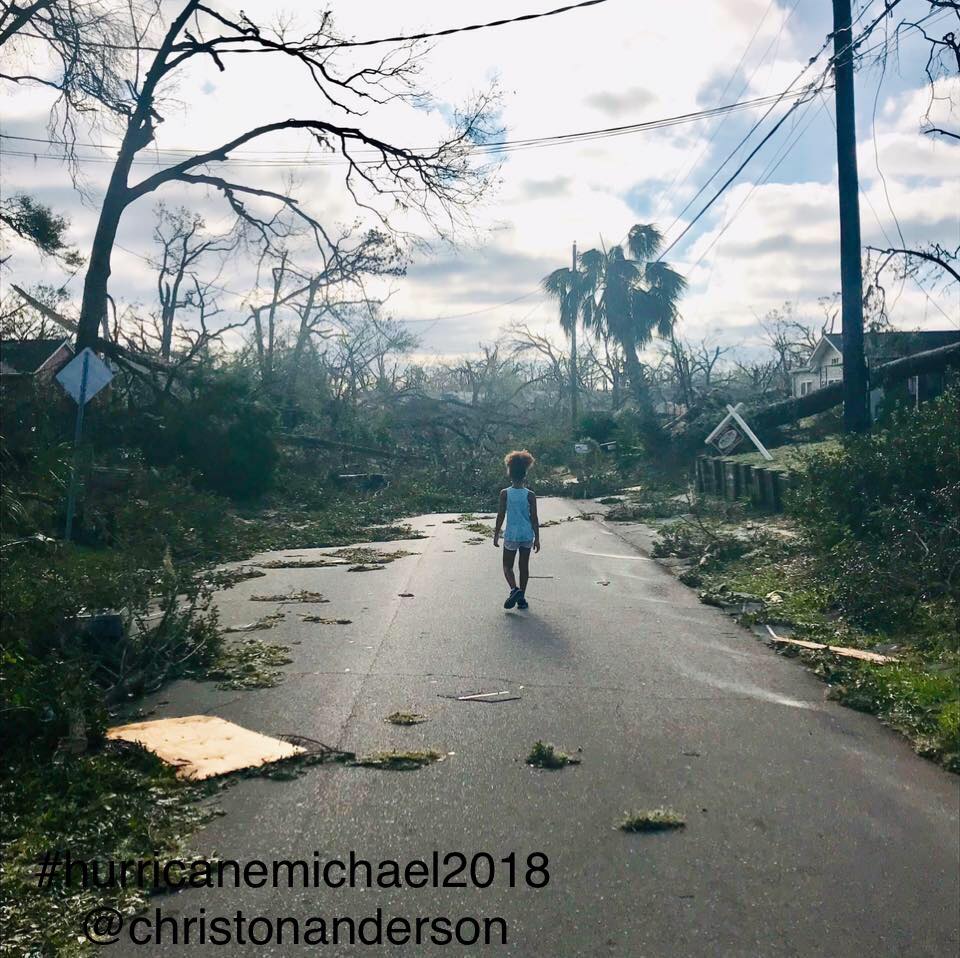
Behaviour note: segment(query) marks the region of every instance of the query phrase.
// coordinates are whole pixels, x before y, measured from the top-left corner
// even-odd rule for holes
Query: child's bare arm
[[[493,543],[495,547],[499,547],[499,541],[504,520],[506,515],[507,499],[506,489],[503,489],[500,494]]]
[[[540,552],[540,531],[537,507],[537,502],[535,494],[531,490],[528,494],[531,524],[534,532],[534,551]]]

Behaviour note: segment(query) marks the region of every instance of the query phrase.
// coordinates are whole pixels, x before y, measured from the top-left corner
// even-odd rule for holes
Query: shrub
[[[95,739],[103,728],[106,703],[150,688],[192,666],[211,661],[219,649],[215,615],[208,611],[209,596],[188,573],[178,574],[168,562],[163,570],[138,568],[124,554],[97,554],[81,548],[48,544],[18,546],[18,554],[5,558],[4,586],[0,593],[0,624],[3,634],[3,688],[4,741],[7,750],[41,754],[55,747],[59,740],[79,730]],[[118,612],[124,629],[113,634],[89,629],[83,613]]]
[[[838,598],[844,609],[865,625],[876,628],[917,626],[918,617],[949,618],[960,606],[960,519],[957,512],[960,493],[960,392],[955,387],[918,410],[900,409],[892,415],[889,426],[871,435],[847,438],[840,449],[812,455],[805,462],[789,508],[815,545],[822,571],[837,581]]]

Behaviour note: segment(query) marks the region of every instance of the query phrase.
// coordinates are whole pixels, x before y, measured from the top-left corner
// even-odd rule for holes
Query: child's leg
[[[519,549],[519,564],[520,582],[519,587],[521,591],[525,591],[529,577],[529,563],[531,550],[526,548]]]
[[[517,589],[517,582],[513,571],[514,561],[517,554],[515,550],[510,550],[503,548],[503,572],[506,580],[511,589]]]

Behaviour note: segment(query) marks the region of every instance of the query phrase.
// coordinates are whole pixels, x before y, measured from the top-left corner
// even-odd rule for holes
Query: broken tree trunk
[[[749,413],[749,422],[756,428],[767,428],[780,425],[823,412],[843,402],[842,382],[837,382],[801,397],[782,401]],[[960,342],[919,353],[883,364],[870,370],[870,388],[884,387],[913,376],[941,370],[953,366],[960,366]]]
[[[93,343],[94,350],[124,364],[135,372],[144,373],[148,370],[168,372],[171,368],[169,364],[130,350],[118,344],[96,336]],[[15,284],[11,284],[11,288],[26,302],[44,316],[74,335],[78,335],[78,323],[63,316],[52,309]]]
[[[323,448],[338,449],[371,456],[424,462],[429,461],[424,457],[396,451],[329,440],[319,437],[283,434],[278,437],[279,442],[289,445],[296,445],[308,448]]]

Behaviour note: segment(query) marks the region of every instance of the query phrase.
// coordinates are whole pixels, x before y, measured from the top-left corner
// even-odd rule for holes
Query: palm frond
[[[662,247],[663,241],[662,235],[654,224],[636,224],[630,229],[626,242],[627,248],[633,258],[642,262],[646,262],[655,258]]]

